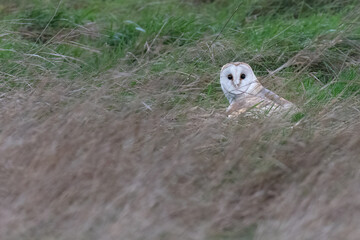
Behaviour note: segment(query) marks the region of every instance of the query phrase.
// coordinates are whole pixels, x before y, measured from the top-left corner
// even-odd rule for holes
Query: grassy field
[[[0,8],[0,238],[39,240],[82,239],[217,240],[358,239],[360,220],[360,136],[360,6],[357,0],[305,0],[301,1],[281,0],[163,0],[159,1],[141,0],[32,0],[1,0]],[[300,111],[283,119],[268,117],[227,119],[225,112],[228,103],[220,88],[219,73],[221,66],[234,60],[250,63],[263,85],[296,104]]]

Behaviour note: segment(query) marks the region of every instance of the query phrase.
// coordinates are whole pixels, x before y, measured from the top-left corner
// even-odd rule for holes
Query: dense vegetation
[[[0,239],[269,239],[356,239],[359,234],[358,185],[360,164],[359,109],[360,73],[360,6],[357,0],[244,0],[238,1],[216,0],[167,0],[161,1],[139,0],[60,0],[4,1],[0,1],[0,168],[2,183],[0,189]],[[248,62],[264,85],[297,105],[300,111],[287,118],[279,119],[263,116],[253,120],[244,116],[231,120],[226,118],[225,109],[228,104],[221,90],[218,77],[221,66],[232,61]]]

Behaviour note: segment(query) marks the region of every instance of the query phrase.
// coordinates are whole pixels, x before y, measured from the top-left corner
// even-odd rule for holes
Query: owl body
[[[252,69],[248,64],[240,62],[236,62],[234,63],[228,63],[222,67],[220,75],[220,81],[222,89],[230,104],[226,111],[229,117],[232,117],[250,111],[258,113],[268,113],[279,112],[285,110],[290,109],[295,105],[262,86],[256,77]]]

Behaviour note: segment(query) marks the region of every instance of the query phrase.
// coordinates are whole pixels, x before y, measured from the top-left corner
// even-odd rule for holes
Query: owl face
[[[233,101],[236,96],[242,94],[247,93],[251,93],[257,86],[259,84],[255,75],[251,68],[248,64],[239,62],[229,63],[223,66],[220,75],[220,81],[222,89],[225,95],[228,99],[230,103]]]

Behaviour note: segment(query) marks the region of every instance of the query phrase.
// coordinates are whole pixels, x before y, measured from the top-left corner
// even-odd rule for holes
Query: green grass
[[[214,1],[213,3],[202,3],[167,1],[161,3],[143,0],[133,1],[108,1],[92,0],[75,2],[71,1],[64,1],[59,5],[57,1],[37,1],[30,3],[19,1],[16,9],[10,3],[1,5],[2,13],[0,27],[5,34],[0,39],[0,63],[2,67],[1,91],[5,92],[36,85],[38,75],[49,74],[87,86],[100,86],[108,83],[105,78],[99,83],[95,78],[118,66],[124,71],[135,71],[134,79],[127,89],[119,96],[128,95],[138,96],[135,86],[141,86],[156,78],[164,82],[162,90],[179,90],[179,94],[170,99],[170,107],[185,103],[199,104],[205,107],[222,106],[226,103],[223,99],[217,77],[220,66],[231,61],[241,61],[248,62],[259,76],[266,76],[269,70],[274,70],[300,52],[305,51],[304,56],[309,59],[318,58],[314,63],[309,64],[301,74],[296,74],[299,70],[296,66],[285,69],[277,75],[288,79],[283,85],[281,91],[293,102],[305,102],[311,106],[322,104],[334,98],[346,98],[359,92],[359,73],[358,66],[350,64],[360,56],[358,49],[360,28],[354,19],[347,25],[353,10],[357,6],[356,1],[349,1],[340,6],[339,1],[306,1],[290,3],[282,0],[262,1],[244,1],[231,19],[230,16],[238,6],[237,2]],[[185,96],[179,89],[179,83],[189,84],[197,78],[201,79],[196,85],[198,97]],[[325,45],[331,43],[341,32],[342,36],[340,41],[325,49],[317,57],[310,54]],[[168,77],[175,72],[185,73],[176,80],[167,81]],[[195,78],[187,77],[186,73],[195,76]],[[220,34],[216,42],[212,41]],[[94,27],[87,27],[90,22]],[[71,35],[75,30],[78,34]],[[346,29],[351,24],[351,30]],[[142,68],[135,67],[143,64]],[[89,28],[84,32],[80,31]]]
[[[254,223],[253,225],[250,225],[239,232],[227,232],[211,237],[210,240],[235,240],[233,239],[242,240],[251,240],[255,239],[255,232],[257,227]]]
[[[168,1],[161,3],[141,0],[135,1],[109,1],[91,0],[78,2],[64,1],[59,6],[57,1],[35,1],[30,4],[19,4],[18,8],[6,12],[7,4],[2,5],[3,12],[0,27],[6,34],[0,38],[0,63],[2,67],[1,91],[5,92],[36,85],[38,75],[49,74],[89,87],[109,84],[105,78],[100,83],[94,79],[109,70],[118,66],[124,71],[133,71],[139,64],[145,67],[135,70],[134,79],[127,90],[114,96],[137,96],[138,92],[134,88],[145,84],[156,77],[165,84],[162,90],[180,91],[169,100],[168,108],[187,103],[199,105],[205,107],[215,106],[223,107],[226,103],[221,92],[217,76],[220,66],[231,61],[241,61],[248,62],[259,76],[265,76],[269,70],[274,70],[304,49],[314,51],[323,44],[328,44],[340,32],[344,32],[343,41],[323,51],[316,63],[309,65],[301,75],[295,75],[297,68],[293,67],[284,70],[277,75],[288,79],[281,91],[293,102],[306,102],[309,107],[324,103],[334,98],[346,98],[359,92],[359,74],[358,67],[347,64],[358,57],[360,53],[353,46],[359,44],[360,26],[353,25],[351,31],[345,32],[344,20],[356,5],[356,1],[350,1],[342,7],[335,1],[302,2],[290,5],[285,1],[245,1],[229,21],[230,16],[237,7],[237,2],[216,1],[210,4],[200,3]],[[200,81],[196,85],[198,97],[190,97],[180,90],[178,84],[189,84],[195,79],[181,75],[177,81],[166,79],[175,72],[180,72],[196,76]],[[88,32],[71,36],[71,32],[83,29],[90,23],[94,25]],[[216,42],[212,40],[222,31]],[[223,28],[228,19],[227,27]]]

